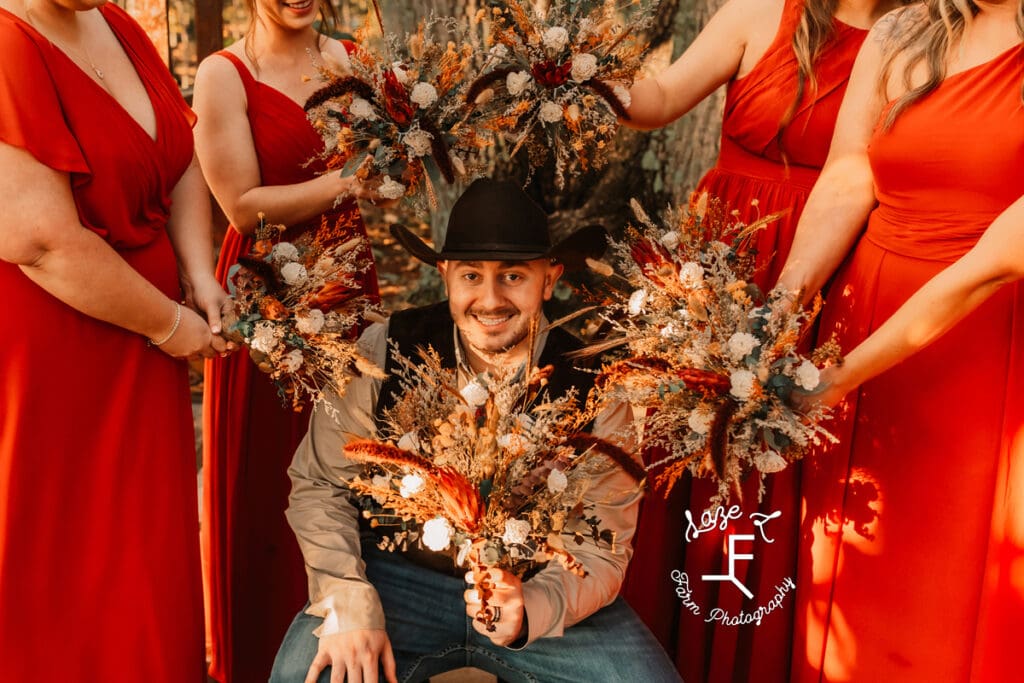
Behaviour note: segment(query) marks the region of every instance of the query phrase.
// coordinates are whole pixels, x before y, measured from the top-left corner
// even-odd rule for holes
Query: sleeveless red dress
[[[115,683],[183,683],[203,680],[203,640],[194,439],[186,364],[150,347],[144,337],[77,312],[35,284],[13,263],[0,262],[0,287],[5,301],[0,337],[0,671],[0,681],[15,683],[55,677],[69,681]],[[104,238],[132,267],[170,298],[181,299],[176,259],[166,230],[172,191],[192,160],[192,115],[159,55],[135,22],[111,2],[100,9],[146,87],[158,123],[155,142],[109,94],[29,24],[0,9],[0,141],[30,152],[39,162],[68,175],[82,225]],[[2,225],[0,238],[22,228],[18,225]]]
[[[291,621],[309,597],[302,555],[284,515],[291,484],[286,473],[297,445],[307,430],[310,411],[295,412],[285,406],[268,376],[259,371],[244,350],[225,359],[207,360],[204,396],[203,541],[209,639],[212,649],[211,676],[224,683],[247,683],[268,680],[275,654]],[[225,51],[217,53],[235,64],[246,92],[248,115],[263,185],[290,185],[310,180],[326,170],[323,161],[310,160],[324,150],[322,140],[307,120],[303,108],[276,89],[257,81],[239,57]],[[251,248],[252,240],[229,228],[222,246],[216,274],[226,284],[228,269]],[[355,201],[349,201],[325,215],[330,222],[346,213],[357,219],[358,233],[366,236]],[[291,239],[320,225],[320,218],[289,227],[284,239]],[[379,299],[375,270],[366,273],[365,292]]]
[[[718,487],[707,481],[683,477],[667,500],[655,489],[645,496],[624,594],[672,656],[684,680],[777,683],[788,680],[794,603],[791,591],[757,624],[728,625],[719,620],[706,621],[719,609],[733,616],[754,612],[774,599],[786,579],[795,579],[800,502],[798,465],[768,477],[762,503],[752,480],[744,489],[741,517],[725,529],[701,534],[696,540],[684,540],[686,509],[698,521]],[[775,282],[789,252],[800,213],[826,159],[838,111],[855,58],[867,32],[836,21],[833,34],[823,48],[816,66],[817,92],[806,92],[780,139],[779,128],[796,97],[797,63],[791,43],[803,10],[803,0],[786,0],[780,25],[772,44],[750,73],[728,84],[719,160],[697,187],[725,201],[746,223],[780,210],[786,214],[756,234],[759,271],[755,281],[767,291]],[[702,580],[702,576],[728,573],[728,535],[755,534],[756,542],[738,542],[735,552],[754,555],[754,560],[737,560],[735,574],[754,596],[749,598],[731,583]],[[679,573],[684,572],[699,614],[685,607],[677,593]],[[749,516],[754,513],[769,514],[778,511],[782,516],[766,524],[764,538],[756,530]]]
[[[798,639],[794,649],[794,681],[994,682],[1022,681],[1019,642],[1024,626],[1024,291],[1019,284],[1005,287],[930,346],[865,385],[850,397],[848,418],[835,426],[842,443],[807,463],[803,487],[807,506],[798,585]],[[982,65],[946,78],[937,89],[903,112],[890,130],[876,129],[868,149],[879,200],[861,240],[831,286],[820,334],[836,333],[844,349],[853,348],[894,313],[922,285],[970,249],[996,216],[1024,194],[1024,108],[1020,96],[1024,72],[1024,46],[1018,46]]]

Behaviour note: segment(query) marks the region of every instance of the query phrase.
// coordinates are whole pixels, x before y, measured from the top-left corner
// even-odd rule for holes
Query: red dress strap
[[[213,54],[223,57],[232,63],[235,67],[243,84],[246,94],[247,99],[251,102],[254,97],[254,90],[258,84],[258,82],[246,64],[238,56],[227,50],[222,50]]]

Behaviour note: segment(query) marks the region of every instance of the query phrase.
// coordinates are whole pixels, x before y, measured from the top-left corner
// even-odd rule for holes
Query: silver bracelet
[[[176,310],[176,314],[174,322],[170,331],[164,338],[158,341],[151,339],[148,340],[148,344],[151,346],[159,347],[171,339],[179,328],[182,316],[182,308],[179,303],[175,302]]]

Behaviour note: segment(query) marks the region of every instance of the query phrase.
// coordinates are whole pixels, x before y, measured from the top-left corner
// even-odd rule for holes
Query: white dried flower
[[[568,483],[567,476],[561,471],[557,469],[552,469],[547,478],[547,487],[550,492],[556,494],[562,493],[566,488]]]
[[[631,316],[638,316],[643,312],[643,308],[648,298],[648,294],[645,289],[640,289],[633,292],[630,296],[628,302],[628,311]]]
[[[291,285],[298,285],[304,283],[308,278],[308,274],[305,267],[302,264],[294,262],[288,262],[281,269],[281,274],[286,284]]]
[[[362,98],[354,97],[349,107],[349,111],[354,118],[361,119],[373,120],[377,118],[376,114],[370,102]]]
[[[400,438],[397,444],[398,448],[408,451],[419,452],[421,447],[421,443],[417,433],[415,432],[407,432]]]
[[[435,88],[432,84],[424,82],[419,82],[413,88],[410,94],[410,100],[422,108],[428,107],[438,100],[438,94]]]
[[[753,391],[756,381],[756,377],[753,372],[742,368],[731,373],[730,377],[731,385],[730,394],[736,398],[743,400],[748,399]]]
[[[408,83],[408,74],[403,65],[402,62],[394,61],[392,67],[392,71],[399,83],[404,85]]]
[[[510,519],[505,521],[505,531],[502,537],[503,542],[507,545],[520,545],[526,543],[529,537],[530,532],[532,529],[531,525],[527,520],[514,519]]]
[[[296,315],[296,328],[299,333],[310,335],[318,334],[324,326],[326,318],[323,312],[317,308],[302,312]]]
[[[497,445],[503,449],[518,452],[524,451],[528,449],[530,445],[530,439],[519,433],[507,433],[499,436],[496,440]]]
[[[810,360],[804,360],[796,369],[795,374],[795,378],[798,385],[806,391],[812,391],[817,388],[820,383],[820,371]]]
[[[788,466],[787,462],[780,454],[773,450],[769,450],[754,457],[754,463],[758,470],[763,473],[770,474],[780,472]]]
[[[448,520],[442,517],[436,517],[424,523],[422,530],[422,541],[430,550],[437,551],[445,550],[451,543],[453,530]]]
[[[469,382],[460,390],[460,394],[469,406],[474,408],[482,406],[486,403],[490,395],[488,389],[474,380]]]
[[[398,199],[405,195],[406,189],[404,185],[395,181],[389,176],[385,175],[381,184],[377,189],[378,194],[387,199]]]
[[[554,26],[546,30],[543,35],[543,43],[545,47],[555,51],[560,51],[568,44],[569,38],[569,34],[567,30],[560,26]]]
[[[425,482],[421,476],[413,473],[403,476],[400,483],[400,495],[405,498],[408,498],[419,493],[423,490]]]
[[[547,123],[556,123],[562,120],[563,114],[563,110],[562,106],[554,102],[546,101],[541,104],[538,114],[541,121]]]
[[[299,251],[291,242],[281,242],[272,246],[271,253],[271,257],[274,262],[282,262],[297,261],[299,258]]]
[[[420,157],[428,155],[431,150],[431,141],[433,137],[431,134],[421,129],[415,129],[406,133],[403,140],[413,156]]]
[[[677,248],[680,242],[680,237],[678,232],[674,231],[670,231],[662,235],[660,239],[661,244],[671,251]]]
[[[519,96],[525,90],[532,78],[529,72],[525,71],[520,71],[507,74],[509,75],[506,78],[506,87],[510,95],[514,97]]]
[[[301,368],[304,359],[301,350],[297,349],[294,349],[284,356],[281,363],[281,368],[287,373],[293,373],[297,371]]]
[[[618,100],[620,101],[624,108],[628,109],[631,105],[631,96],[628,89],[621,85],[615,85],[613,88],[613,93]]]
[[[584,53],[572,57],[572,63],[571,78],[577,82],[583,82],[590,79],[596,74],[598,60],[595,55],[588,53]]]
[[[740,361],[753,351],[760,343],[758,339],[753,335],[743,332],[737,332],[732,335],[727,342],[727,346],[728,352],[733,361]]]
[[[705,405],[700,405],[692,411],[688,417],[688,425],[692,431],[700,435],[707,435],[709,431],[714,418],[713,412]]]
[[[499,58],[503,58],[507,56],[508,52],[507,46],[501,43],[496,43],[488,52],[493,56]]]
[[[253,349],[266,354],[271,354],[275,349],[283,334],[273,322],[263,320],[256,323],[254,330],[253,338],[250,345]]]
[[[690,261],[683,264],[680,268],[678,277],[682,285],[689,287],[695,287],[700,285],[703,281],[703,276],[704,272],[703,268],[699,263]]]
[[[383,475],[372,475],[371,482],[373,486],[381,488],[390,488],[390,478]],[[373,500],[379,505],[384,505],[387,501],[387,497],[379,494],[372,494]]]

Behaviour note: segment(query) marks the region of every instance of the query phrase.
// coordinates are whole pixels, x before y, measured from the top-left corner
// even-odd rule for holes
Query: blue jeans
[[[422,683],[434,675],[467,666],[490,672],[508,683],[664,683],[681,681],[676,669],[652,634],[621,598],[565,631],[563,637],[539,639],[520,651],[497,646],[473,629],[463,601],[464,580],[422,568],[395,554],[383,552],[364,544],[363,551],[368,577],[380,595],[386,618],[386,628],[396,659],[399,682]],[[296,616],[276,656],[270,683],[302,683],[318,648],[318,639],[311,633],[322,621],[302,611]],[[318,683],[329,683],[330,666],[318,677]]]

